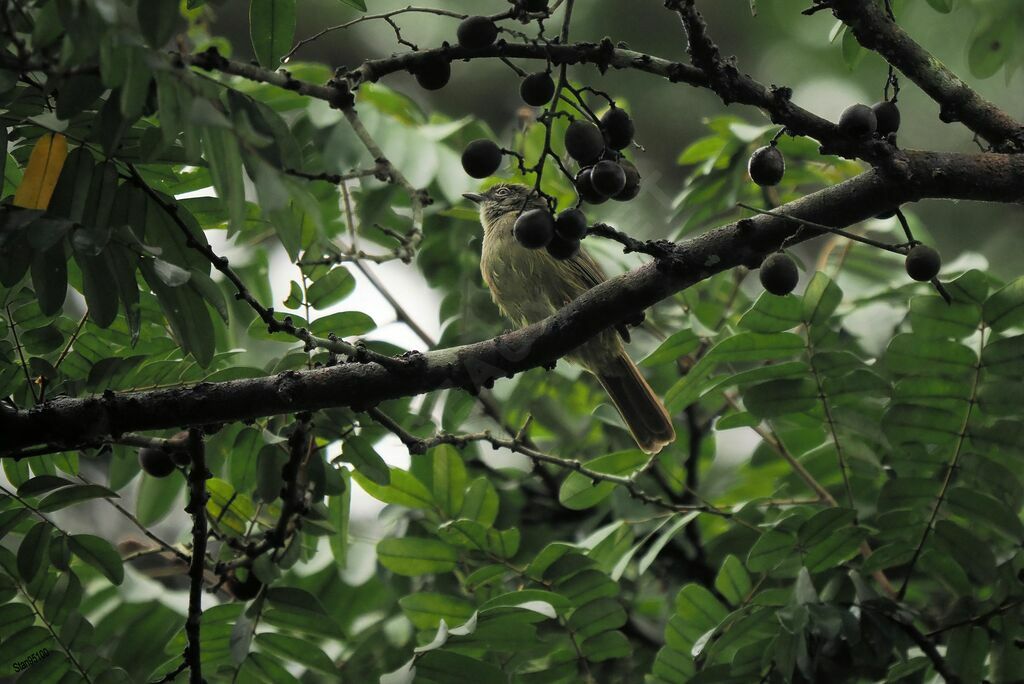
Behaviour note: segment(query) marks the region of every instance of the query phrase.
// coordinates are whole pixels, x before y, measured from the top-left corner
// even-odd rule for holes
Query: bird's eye
[[[496,197],[501,198],[506,198],[509,194],[509,190],[503,187],[502,188],[498,188],[495,192]]]

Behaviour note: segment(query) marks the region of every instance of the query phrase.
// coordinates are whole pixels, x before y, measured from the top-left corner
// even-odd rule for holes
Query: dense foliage
[[[461,198],[494,170],[496,140],[504,161],[483,188],[500,181],[536,185],[556,211],[576,205],[575,156],[644,174],[644,150],[624,144],[562,155],[569,119],[629,107],[603,91],[597,68],[545,63],[542,56],[575,3],[494,2],[499,41],[526,44],[508,88],[542,73],[523,97],[557,106],[528,111],[515,134],[498,135],[478,119],[448,117],[358,71],[284,58],[295,44],[295,0],[250,0],[251,49],[209,32],[219,4],[193,0],[14,0],[0,4],[0,138],[4,144],[0,250],[0,672],[24,682],[468,682],[1020,682],[1024,676],[1024,476],[1024,276],[1001,281],[975,252],[941,264],[940,281],[907,277],[904,255],[929,234],[910,206],[829,235],[829,216],[777,221],[791,235],[755,249],[798,264],[803,277],[794,293],[788,261],[761,282],[746,266],[707,272],[647,312],[646,322],[617,309],[609,323],[629,322],[632,354],[672,414],[678,439],[654,458],[638,450],[596,382],[567,363],[517,373],[481,366],[473,381],[368,404],[344,387],[308,401],[290,382],[347,367],[380,366],[402,378],[416,372],[414,350],[445,349],[494,337],[506,329],[480,277],[479,214]],[[637,202],[662,211],[668,229],[652,236],[599,224],[582,243],[614,275],[651,259],[670,262],[663,239],[686,245],[698,233],[770,210],[882,168],[893,130],[853,132],[829,124],[828,142],[801,135],[801,112],[772,126],[738,106],[706,122],[706,134],[678,152],[688,180],[673,199],[638,190]],[[501,54],[485,20],[458,29],[461,13],[441,9],[385,16],[404,51],[413,21],[446,23],[469,63],[429,55],[405,66],[424,88],[451,87],[446,73]],[[1024,21],[1018,2],[978,2],[980,17],[968,53],[975,77],[1012,72],[1022,59],[1011,32]],[[237,402],[240,420],[180,421],[143,410],[153,389],[171,391],[181,412]],[[440,298],[438,311],[403,310],[409,288],[376,268],[385,261],[415,271]],[[867,51],[841,21],[832,34],[852,69]],[[698,79],[684,69],[641,61],[633,78]],[[699,42],[690,1],[643,10],[681,17]],[[408,349],[386,341],[391,314],[417,342]],[[389,302],[370,311],[352,304],[357,283]],[[1019,155],[1024,139],[998,142],[983,157]],[[352,504],[367,494],[387,507],[371,519]],[[359,28],[374,2],[344,0]],[[17,421],[41,418],[47,433],[21,437]],[[697,69],[714,68],[710,50],[690,49]],[[442,323],[436,340],[414,323],[430,317]],[[102,409],[137,397],[141,413]],[[243,381],[263,378],[278,383],[264,395]],[[954,0],[928,0],[946,22]],[[397,444],[410,453],[408,468],[393,465]],[[900,16],[901,3],[862,3]],[[584,205],[591,225],[608,208]]]

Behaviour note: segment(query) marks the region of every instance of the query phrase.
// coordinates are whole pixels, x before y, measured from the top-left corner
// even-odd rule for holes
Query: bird
[[[564,260],[556,259],[543,249],[528,249],[517,242],[513,230],[516,220],[523,212],[536,208],[548,209],[546,202],[531,188],[520,184],[500,183],[481,193],[464,193],[464,197],[478,205],[483,232],[482,251],[480,265],[482,276],[502,314],[516,325],[525,326],[545,319],[607,278],[598,264],[582,247],[574,256]],[[605,390],[627,426],[640,449],[649,454],[656,454],[675,440],[675,431],[667,410],[626,352],[619,334],[613,329],[606,329],[568,355],[567,359],[593,374]]]

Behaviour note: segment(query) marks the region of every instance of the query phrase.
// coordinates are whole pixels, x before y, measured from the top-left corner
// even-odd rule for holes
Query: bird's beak
[[[477,204],[483,201],[485,198],[482,194],[476,193],[464,193],[463,197]]]

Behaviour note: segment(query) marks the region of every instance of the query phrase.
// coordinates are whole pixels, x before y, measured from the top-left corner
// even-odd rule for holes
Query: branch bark
[[[949,123],[959,121],[993,145],[996,150],[1024,152],[1024,125],[981,96],[947,67],[916,42],[896,23],[887,16],[881,4],[862,0],[831,0],[834,15],[848,25],[861,45],[878,53],[910,79],[940,105],[940,120]]]
[[[63,449],[92,444],[127,432],[200,425],[341,406],[363,410],[385,400],[456,386],[474,392],[500,377],[551,364],[599,332],[620,323],[669,296],[715,274],[740,265],[754,266],[799,229],[791,220],[759,214],[676,244],[666,243],[666,256],[600,284],[542,322],[479,343],[406,356],[401,363],[352,362],[326,368],[282,373],[275,376],[127,393],[110,392],[91,398],[59,398],[26,410],[0,412],[1,454],[16,458],[20,449],[46,443]],[[851,225],[898,204],[930,197],[1008,202],[1024,202],[1024,155],[899,152],[885,169],[874,169],[842,183],[805,196],[780,208],[786,215],[838,227]],[[804,229],[790,244],[822,234]]]

